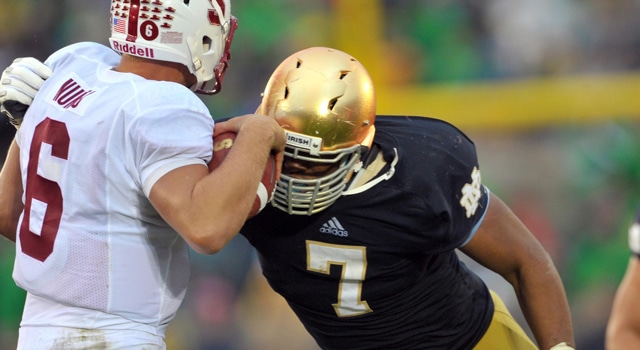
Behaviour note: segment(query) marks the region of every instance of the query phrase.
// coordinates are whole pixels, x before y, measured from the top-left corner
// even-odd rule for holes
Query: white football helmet
[[[110,44],[115,51],[141,57],[184,64],[197,79],[197,83],[190,88],[198,93],[211,95],[221,91],[221,83],[231,58],[230,48],[234,32],[237,27],[237,19],[231,15],[230,0],[111,0],[111,31]],[[212,86],[206,87],[212,81]]]
[[[276,187],[272,205],[290,214],[309,215],[322,211],[334,203],[343,194],[347,182],[361,163],[361,156],[371,145],[375,131],[376,101],[372,80],[363,65],[349,54],[330,48],[315,47],[300,51],[288,57],[278,66],[268,81],[258,113],[273,116],[285,130],[287,141],[285,149],[285,163],[293,161],[308,167],[320,166],[330,170],[314,178],[291,173],[285,165]]]

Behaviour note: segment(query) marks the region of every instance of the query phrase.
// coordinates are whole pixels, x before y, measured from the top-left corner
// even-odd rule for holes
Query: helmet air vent
[[[333,111],[334,108],[338,100],[338,98],[333,98],[330,102],[329,100],[328,109],[328,110]]]

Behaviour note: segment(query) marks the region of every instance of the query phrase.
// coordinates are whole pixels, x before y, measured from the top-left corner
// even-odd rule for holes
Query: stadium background
[[[416,114],[440,118],[454,123],[476,141],[485,184],[506,200],[551,253],[563,277],[572,309],[578,349],[603,349],[603,334],[613,295],[627,265],[626,231],[639,200],[640,168],[639,131],[640,100],[633,94],[640,89],[640,2],[632,0],[276,0],[265,1],[233,0],[232,8],[240,23],[232,48],[233,58],[221,94],[204,99],[216,118],[252,112],[260,102],[260,93],[271,72],[287,55],[308,46],[331,46],[351,53],[367,66],[377,86],[380,114]],[[280,297],[274,294],[262,279],[252,250],[240,237],[217,256],[194,256],[194,270],[190,293],[167,335],[169,349],[201,350],[262,349],[317,349]],[[45,59],[53,50],[72,42],[90,40],[107,44],[109,0],[0,0],[0,67],[7,67],[14,57],[29,56]],[[14,347],[24,294],[10,279],[14,245],[0,239],[0,349]],[[518,319],[522,319],[509,288],[493,274],[474,266],[493,288],[502,295]],[[10,126],[0,123],[0,152],[3,156],[13,131]]]

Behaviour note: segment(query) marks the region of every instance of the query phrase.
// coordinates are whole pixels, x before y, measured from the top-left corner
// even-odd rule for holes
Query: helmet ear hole
[[[212,39],[210,38],[211,37],[205,36],[202,38],[203,52],[209,52],[210,49],[211,51],[212,43]]]

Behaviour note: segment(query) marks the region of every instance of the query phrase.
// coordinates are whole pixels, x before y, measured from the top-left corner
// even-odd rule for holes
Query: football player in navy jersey
[[[631,253],[626,271],[622,281],[619,286],[614,299],[609,321],[607,325],[606,340],[606,349],[613,350],[640,349],[640,240],[640,207],[634,221],[630,227],[628,239]]]
[[[571,317],[562,282],[547,252],[504,202],[483,185],[474,144],[463,132],[445,121],[425,117],[403,116],[376,116],[376,100],[372,82],[365,68],[354,57],[334,49],[317,47],[300,51],[285,59],[273,73],[266,87],[258,113],[274,116],[288,136],[283,169],[271,206],[245,223],[241,231],[257,250],[264,275],[273,289],[284,298],[322,349],[536,349],[534,344],[511,316],[499,298],[456,257],[456,248],[502,276],[513,285],[524,314],[540,349],[572,349],[574,342]]]
[[[503,201],[482,184],[475,146],[463,132],[445,121],[418,116],[376,116],[376,100],[373,84],[365,68],[354,57],[335,49],[316,47],[299,51],[283,61],[269,79],[258,112],[274,117],[286,131],[287,141],[281,177],[277,184],[272,205],[245,223],[240,231],[257,250],[263,273],[272,288],[283,297],[322,349],[476,349],[483,350],[542,349],[573,350],[574,338],[571,317],[562,282],[552,261],[542,246]],[[458,248],[479,263],[501,275],[513,285],[528,324],[535,337],[535,344],[511,316],[500,298],[457,258]]]

